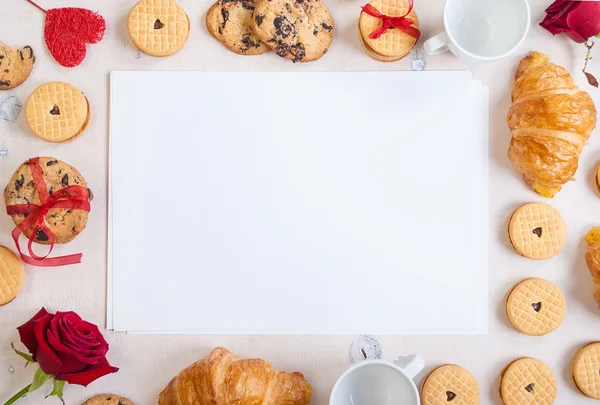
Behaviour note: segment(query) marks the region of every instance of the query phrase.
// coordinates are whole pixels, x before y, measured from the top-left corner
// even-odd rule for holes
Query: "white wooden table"
[[[13,353],[9,343],[19,341],[16,328],[44,305],[50,310],[75,310],[85,319],[104,326],[106,287],[108,92],[109,71],[116,70],[337,71],[342,70],[410,70],[410,57],[396,63],[388,64],[374,61],[363,52],[357,38],[357,20],[362,2],[357,0],[340,0],[327,2],[336,21],[336,35],[329,53],[319,62],[295,65],[272,54],[256,57],[241,57],[229,52],[208,34],[204,25],[204,15],[211,3],[207,0],[179,0],[191,19],[191,37],[181,52],[165,59],[139,55],[129,39],[125,24],[127,13],[136,0],[38,0],[43,7],[77,6],[98,9],[107,20],[108,28],[104,41],[88,48],[88,57],[82,65],[73,69],[62,68],[50,56],[43,42],[43,14],[23,0],[0,0],[0,40],[12,46],[32,45],[37,55],[37,63],[31,78],[17,89],[0,95],[16,95],[24,102],[33,89],[45,82],[58,80],[71,82],[85,92],[92,106],[92,120],[87,132],[73,143],[50,144],[33,137],[28,131],[22,114],[13,125],[0,120],[0,140],[9,150],[9,155],[0,159],[0,184],[3,188],[18,165],[31,156],[54,156],[78,167],[96,194],[87,228],[73,243],[55,249],[55,254],[84,252],[84,264],[60,268],[28,268],[25,288],[16,300],[0,309],[0,403],[31,381],[33,368],[24,369],[22,360]],[[577,83],[590,91],[600,107],[600,92],[586,85],[580,72],[585,49],[562,38],[555,38],[537,26],[549,1],[532,0],[532,29],[525,43],[516,55],[503,61],[485,65],[465,65],[450,54],[427,58],[427,69],[450,70],[468,69],[491,89],[490,180],[490,324],[488,336],[380,336],[384,359],[391,360],[399,355],[419,352],[427,361],[427,370],[439,363],[457,363],[469,369],[479,381],[483,404],[499,404],[497,378],[503,366],[517,356],[537,357],[550,365],[557,375],[559,386],[556,404],[582,405],[596,403],[577,392],[570,381],[569,363],[577,348],[586,342],[600,338],[600,313],[592,297],[592,283],[583,259],[585,248],[582,239],[589,227],[600,224],[600,198],[594,193],[591,176],[596,161],[600,159],[600,134],[593,135],[582,156],[576,182],[569,184],[550,203],[560,210],[567,222],[569,239],[563,253],[549,261],[537,262],[522,258],[511,249],[506,237],[507,220],[511,212],[522,202],[543,201],[524,185],[506,157],[510,134],[504,120],[509,107],[513,73],[519,59],[532,49],[544,52],[574,73]],[[95,382],[86,390],[76,386],[68,387],[65,398],[68,404],[78,404],[93,394],[111,392],[127,396],[138,404],[153,404],[167,382],[184,367],[204,356],[216,345],[224,346],[241,356],[262,357],[281,369],[302,371],[315,388],[312,404],[327,405],[329,392],[336,379],[348,365],[348,348],[353,336],[136,336],[106,332],[110,345],[109,360],[122,370]],[[508,324],[503,305],[505,293],[517,280],[532,276],[546,278],[558,284],[568,298],[568,314],[561,328],[545,337],[531,337],[520,334]],[[441,26],[442,0],[416,0],[416,7],[424,37],[436,34]],[[14,248],[10,233],[14,225],[8,216],[0,214],[0,244]],[[40,404],[50,388],[40,390],[23,400],[21,404]],[[188,308],[190,317],[219,308]],[[600,74],[600,63],[592,61],[590,71]],[[244,102],[244,96],[232,96],[232,106]],[[149,246],[160,246],[160,240],[148,240]],[[435,235],[435,240],[442,244],[444,235]],[[47,403],[60,403],[54,398]],[[0,211],[6,210],[2,200]]]

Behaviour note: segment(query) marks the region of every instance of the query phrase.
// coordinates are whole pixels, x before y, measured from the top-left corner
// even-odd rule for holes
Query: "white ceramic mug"
[[[529,30],[530,24],[530,8],[527,0],[446,0],[443,15],[444,31],[424,42],[424,50],[432,56],[449,50],[461,59],[469,61],[493,61],[506,57],[515,51],[523,42]]]
[[[424,367],[424,362],[420,355],[405,356],[392,363],[380,360],[366,360],[353,365],[339,377],[332,390],[329,405],[420,405],[419,393],[413,379]]]

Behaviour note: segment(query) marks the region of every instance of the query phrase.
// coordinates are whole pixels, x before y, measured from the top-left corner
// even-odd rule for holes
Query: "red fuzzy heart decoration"
[[[102,16],[90,10],[79,8],[60,8],[47,10],[44,33],[45,41],[51,54],[60,65],[67,67],[74,67],[79,65],[86,57],[86,43],[94,44],[102,40],[106,30],[106,22]]]

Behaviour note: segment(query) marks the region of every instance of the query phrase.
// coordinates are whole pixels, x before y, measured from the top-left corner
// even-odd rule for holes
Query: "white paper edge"
[[[107,218],[108,222],[107,227],[107,266],[106,289],[106,330],[113,330],[113,297],[112,272],[113,268],[112,257],[112,241],[113,243],[112,225],[112,158],[111,137],[113,132],[112,128],[111,111],[113,104],[113,88],[113,72],[111,72],[109,76],[109,125],[108,148],[108,197]]]

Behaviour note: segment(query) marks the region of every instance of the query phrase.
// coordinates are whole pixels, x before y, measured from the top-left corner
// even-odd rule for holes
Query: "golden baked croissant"
[[[600,227],[593,227],[587,234],[585,238],[588,245],[585,257],[587,266],[591,273],[594,284],[594,297],[600,309]]]
[[[312,394],[312,388],[300,372],[290,373],[274,370],[266,361],[259,359],[241,359],[222,347],[216,347],[208,357],[193,364],[181,372],[178,376],[173,379],[159,397],[159,405],[305,405],[309,404]]]
[[[515,168],[523,174],[524,181],[536,192],[545,197],[551,198],[560,190],[562,185],[573,179],[578,166],[579,156],[589,137],[596,125],[596,109],[592,100],[588,93],[579,90],[573,83],[573,79],[566,69],[550,62],[547,56],[533,51],[529,56],[522,59],[515,74],[515,81],[512,93],[512,106],[507,117],[507,123],[513,135],[507,155]]]

